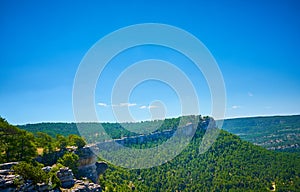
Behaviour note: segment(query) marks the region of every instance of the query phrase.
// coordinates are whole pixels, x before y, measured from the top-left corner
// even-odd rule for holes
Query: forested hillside
[[[293,116],[283,116],[261,117],[241,118],[224,120],[223,129],[227,131],[237,135],[244,140],[245,140],[268,149],[274,150],[300,152],[300,115]]]
[[[208,151],[203,154],[199,154],[199,148],[202,138],[205,133],[205,127],[210,118],[206,117],[200,121],[195,135],[187,147],[177,156],[173,159],[160,166],[146,169],[137,169],[133,170],[120,168],[110,163],[106,172],[99,177],[99,181],[103,191],[211,191],[275,191],[300,191],[300,159],[298,153],[277,152],[272,150],[268,150],[241,139],[237,136],[222,130],[216,141]],[[76,133],[76,124],[48,123],[44,124],[27,125],[22,127],[35,132],[36,137],[24,131],[32,140],[32,145],[40,145],[47,149],[47,145],[54,142],[54,147],[62,148],[68,144],[68,137],[58,136],[52,139],[36,131],[49,131],[53,134],[63,134]],[[107,132],[114,138],[129,136],[134,133],[124,129],[118,124],[113,124],[105,123],[104,126]],[[132,147],[141,149],[154,147],[165,141],[163,137],[157,137],[157,140],[148,140],[142,144],[133,142],[125,143],[126,147]],[[174,118],[166,121],[156,132],[165,130],[176,129],[178,125],[178,118]],[[12,133],[23,132],[15,127],[10,125],[3,119],[2,130],[1,134]],[[82,124],[88,128],[97,129],[98,123],[88,123]],[[148,128],[154,127],[155,123],[151,125],[151,122],[143,122]],[[117,155],[123,156],[122,149]],[[54,150],[52,145],[47,151]],[[7,154],[7,151],[2,151],[3,155]],[[140,124],[131,124],[135,127]],[[22,142],[22,137],[17,140]],[[36,154],[31,155],[33,158]],[[2,156],[3,160],[6,156]]]
[[[127,170],[110,165],[108,171],[102,176],[100,176],[100,183],[108,191],[131,191],[132,185],[139,191],[268,191],[276,189],[276,191],[300,191],[300,162],[299,157],[295,154],[285,153],[281,153],[270,151],[242,140],[236,136],[225,131],[221,131],[220,135],[209,151],[203,154],[198,153],[199,147],[204,131],[198,129],[196,136],[185,150],[178,156],[172,160],[161,166],[148,169],[136,170]],[[151,142],[146,145],[140,147],[140,148],[152,146],[154,144]]]
[[[261,117],[255,117],[231,119],[225,119],[222,129],[239,136],[242,139],[271,150],[289,151],[296,152],[300,152],[300,115],[293,116],[283,116]],[[134,131],[139,130],[144,130],[145,134],[151,132],[157,125],[161,125],[157,131],[161,131],[171,129],[176,129],[180,118],[174,118],[170,119],[167,119],[163,122],[159,120],[155,121],[147,121],[136,123],[127,123],[123,124],[115,123],[101,123],[106,132],[114,139],[119,138],[139,135]],[[79,135],[79,133],[75,123],[39,123],[35,124],[19,125],[19,127],[33,133],[42,132],[46,133],[54,137],[58,134],[66,136],[73,134]],[[91,132],[91,133],[100,128],[98,123],[85,123],[81,125]],[[124,128],[130,128],[131,132]],[[204,119],[209,117],[203,117]]]

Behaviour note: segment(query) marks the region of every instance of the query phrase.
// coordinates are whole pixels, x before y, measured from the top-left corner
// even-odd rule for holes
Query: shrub
[[[71,170],[72,168],[73,173],[76,174],[78,173],[78,168],[79,164],[78,159],[79,161],[79,156],[74,153],[67,153],[65,154],[64,155],[64,156],[58,159],[58,163],[59,163],[65,166],[70,168]]]
[[[18,164],[12,167],[12,168],[15,172],[17,174],[23,177],[24,180],[32,180],[34,184],[39,183],[46,182],[47,180],[47,175],[42,169],[43,165],[36,162],[30,163],[22,162]]]

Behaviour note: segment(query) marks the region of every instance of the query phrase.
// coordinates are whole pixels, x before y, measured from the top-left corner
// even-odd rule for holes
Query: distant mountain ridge
[[[300,115],[293,115],[289,116],[281,116],[259,117],[252,117],[244,118],[228,119],[224,121],[222,129],[237,135],[242,139],[250,142],[256,145],[261,146],[270,150],[289,151],[296,152],[300,152]]]
[[[280,116],[258,117],[252,117],[229,119],[224,120],[222,129],[237,135],[242,139],[271,150],[300,152],[300,115],[294,115],[290,116]],[[39,123],[35,124],[19,125],[20,128],[35,133],[40,132],[44,132],[54,137],[58,134],[66,136],[72,134],[80,135],[75,123]],[[126,137],[137,136],[138,134],[126,130],[121,124],[115,123],[100,123],[106,131],[110,132],[110,136],[115,139]],[[126,127],[130,126],[134,129],[141,127],[146,127],[151,130],[151,129],[162,122],[159,121],[144,121],[146,122],[134,123],[127,123]],[[170,119],[166,119],[164,123],[158,131],[173,129],[175,129],[179,121],[179,118],[174,118]],[[84,126],[96,128],[100,124],[94,123],[84,123]]]

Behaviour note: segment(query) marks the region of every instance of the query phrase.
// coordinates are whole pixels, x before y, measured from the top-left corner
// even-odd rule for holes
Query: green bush
[[[73,169],[72,170],[75,175],[78,173],[78,168],[79,164],[78,159],[79,161],[79,156],[74,153],[65,153],[63,157],[59,158],[57,162],[65,166],[71,168],[69,169]]]
[[[56,165],[52,167],[51,171],[48,173],[49,181],[51,181],[51,187],[53,188],[57,188],[61,186],[61,182],[57,176],[56,174],[59,169],[65,166],[62,166],[64,165],[58,163],[57,165],[56,163]]]
[[[39,183],[46,182],[47,180],[47,175],[42,169],[43,165],[36,162],[32,163],[22,162],[18,164],[12,167],[12,168],[15,172],[17,174],[23,177],[24,180],[32,180],[34,184]]]
[[[77,135],[72,134],[70,135],[69,136],[69,145],[78,147],[79,148],[83,148],[86,144],[85,140],[81,137]]]

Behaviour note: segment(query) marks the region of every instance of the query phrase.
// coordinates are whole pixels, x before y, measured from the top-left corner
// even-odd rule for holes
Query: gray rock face
[[[105,162],[97,162],[97,157],[89,147],[83,147],[85,148],[78,149],[76,152],[76,153],[79,157],[78,177],[86,177],[91,180],[95,183],[97,183],[99,175],[104,173],[108,166],[107,165]]]
[[[38,183],[36,186],[37,191],[47,191],[49,189],[49,185],[48,185],[44,183]]]
[[[101,192],[102,190],[100,185],[93,183],[89,182],[88,180],[84,181],[82,180],[75,180],[71,169],[67,168],[61,168],[57,173],[57,175],[60,180],[62,184],[62,188],[66,188],[70,189],[67,191],[78,192]],[[46,186],[43,186],[41,184],[40,189],[42,189]]]
[[[19,190],[22,191],[33,191],[35,187],[31,181],[27,181],[26,183],[21,186]]]
[[[42,170],[47,173],[49,173],[51,171],[52,167],[50,166],[45,166],[47,167],[43,167]]]
[[[14,180],[18,178],[18,176],[14,175],[0,175],[0,191],[7,189],[5,190],[7,190],[11,188],[14,188]]]
[[[18,162],[10,162],[6,163],[0,164],[0,170],[10,170],[12,167],[13,166],[18,164]]]
[[[0,171],[0,192],[29,191],[61,191],[58,189],[53,189],[47,184],[43,183],[33,184],[33,182],[29,180],[25,181],[18,175],[14,175],[11,169],[12,166],[18,164],[16,162],[1,164],[0,167],[5,168]],[[67,168],[61,168],[56,174],[60,180],[62,185],[61,187],[73,192],[101,192],[102,190],[100,185],[87,181],[80,180],[76,180],[71,169]],[[96,182],[100,173],[104,173],[108,167],[106,163],[102,162],[96,162],[96,156],[87,148],[81,151],[80,162],[80,169],[83,175],[82,176],[90,179]],[[43,168],[44,172],[49,172],[53,167],[48,166]],[[16,179],[17,180],[22,183],[23,182],[22,186],[17,187],[15,183]]]
[[[107,163],[103,162],[96,162],[96,168],[98,175],[101,174],[103,174],[106,170],[108,167]]]
[[[88,182],[90,181],[76,180],[75,185],[77,187],[72,188],[72,192],[101,192],[102,190],[101,186],[97,184],[93,183]]]
[[[63,188],[69,188],[73,187],[75,183],[74,176],[72,170],[66,167],[67,168],[59,168],[61,169],[57,172],[57,176],[60,180]]]

